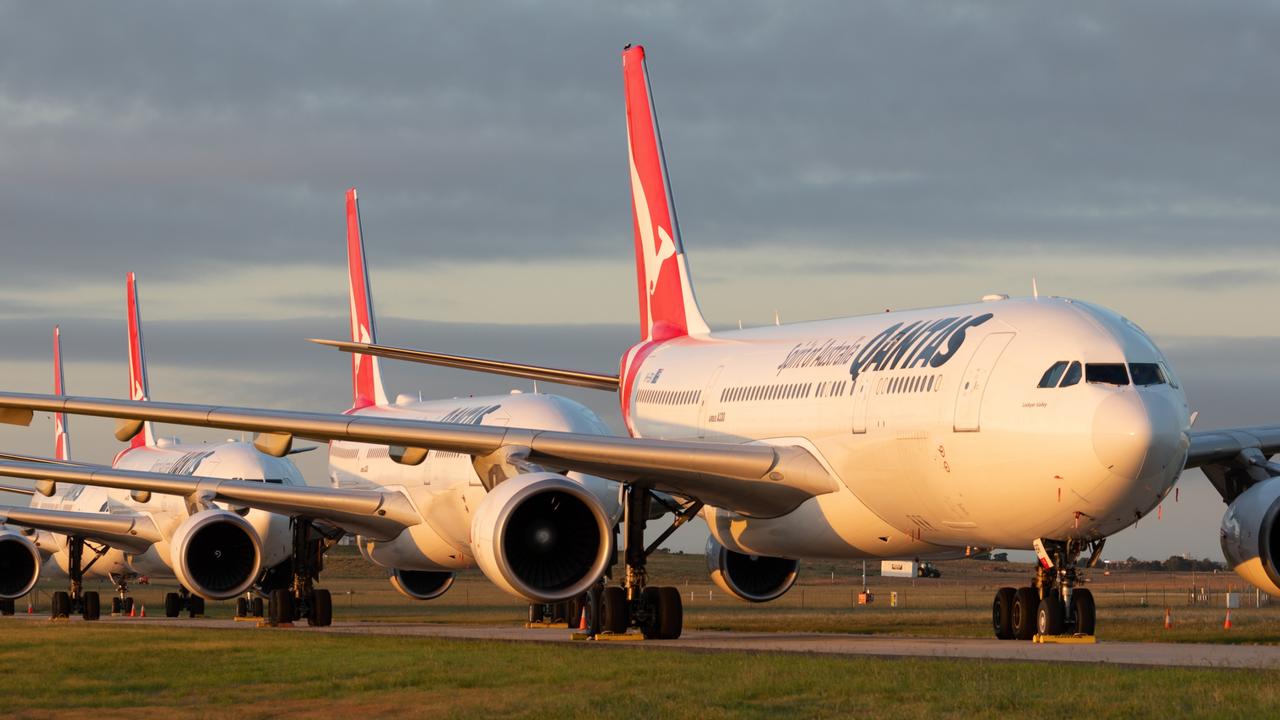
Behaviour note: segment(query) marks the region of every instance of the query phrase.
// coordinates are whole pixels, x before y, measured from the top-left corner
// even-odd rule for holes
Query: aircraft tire
[[[1040,601],[1036,614],[1036,630],[1039,635],[1054,636],[1063,634],[1064,628],[1064,605],[1056,593],[1047,596]]]
[[[676,587],[666,586],[659,588],[658,596],[660,636],[664,639],[678,639],[682,632],[683,615],[682,596]]]
[[[332,624],[332,601],[330,592],[326,589],[317,589],[312,592],[310,603],[310,611],[308,615],[308,625],[320,627],[326,627]]]
[[[254,597],[250,604],[252,616],[260,618],[264,617],[264,600],[260,597]]]
[[[1096,606],[1090,590],[1083,588],[1078,588],[1073,590],[1072,597],[1073,615],[1076,619],[1075,632],[1086,635],[1094,635],[1096,628]]]
[[[11,616],[15,614],[15,600],[10,598],[11,599],[0,599],[0,615],[7,616]]]
[[[69,617],[70,613],[70,598],[68,593],[64,591],[57,591],[52,594],[51,609],[51,617],[56,619]]]
[[[83,594],[83,609],[82,616],[87,621],[95,621],[100,619],[100,594],[96,591],[88,591]]]
[[[282,588],[272,591],[269,604],[270,622],[274,624],[292,623],[294,619],[293,599],[290,590],[286,588]]]
[[[1012,624],[1014,636],[1021,640],[1029,640],[1034,637],[1036,630],[1036,613],[1039,602],[1039,598],[1034,588],[1028,587],[1021,587],[1016,590],[1012,606]]]
[[[177,618],[181,610],[181,601],[180,596],[176,593],[171,592],[165,594],[164,601],[164,609],[166,618]]]
[[[1012,619],[1012,606],[1016,590],[1011,587],[1003,587],[998,590],[993,601],[992,620],[995,636],[1001,640],[1009,640],[1014,638]]]
[[[130,597],[125,597],[121,602],[121,612],[126,615],[133,611],[135,606],[134,598]]]
[[[660,588],[656,586],[647,586],[641,592],[641,603],[647,610],[647,616],[640,628],[643,635],[646,639],[659,639],[663,637],[661,630],[663,618],[663,610],[660,599]]]
[[[247,599],[243,597],[237,598],[235,608],[235,617],[242,618],[249,616],[249,603]]]
[[[601,596],[601,631],[616,634],[621,634],[625,633],[630,623],[628,604],[624,590],[620,587],[612,586],[603,589]]]
[[[195,595],[191,595],[188,600],[189,618],[203,617],[205,613],[205,599]]]

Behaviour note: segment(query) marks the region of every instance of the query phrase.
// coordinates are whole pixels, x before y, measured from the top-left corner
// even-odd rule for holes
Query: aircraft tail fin
[[[140,322],[140,309],[135,274],[130,271],[127,275],[126,289],[129,373],[130,399],[134,401],[149,401],[149,390]],[[152,423],[148,421],[143,423],[142,430],[129,441],[132,448],[156,445]]]
[[[65,414],[61,412],[55,412],[53,416],[55,432],[55,460],[65,461],[70,459],[70,449]],[[53,332],[53,378],[55,395],[64,395],[65,391],[62,359],[60,327],[55,325]]]
[[[623,49],[623,66],[630,174],[633,197],[633,214],[641,333],[644,340],[659,340],[686,335],[706,334],[710,331],[696,302],[680,235],[647,72],[644,47],[636,45]]]
[[[352,342],[369,344],[376,343],[375,319],[365,257],[356,188],[350,188],[346,194],[347,246],[351,333]],[[352,363],[353,410],[374,405],[387,405],[387,399],[377,357],[353,352]]]

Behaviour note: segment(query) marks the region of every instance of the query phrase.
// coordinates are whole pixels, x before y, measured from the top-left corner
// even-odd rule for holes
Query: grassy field
[[[679,586],[684,596],[687,629],[771,631],[801,631],[914,636],[990,637],[989,616],[991,599],[998,586],[1025,584],[1032,571],[1024,564],[957,561],[939,563],[943,578],[917,580],[871,576],[866,581],[877,597],[870,606],[857,606],[855,597],[862,588],[861,562],[805,563],[799,584],[779,600],[764,604],[748,604],[726,595],[710,583],[701,556],[657,554],[649,567],[651,582]],[[1246,589],[1235,573],[1113,573],[1093,572],[1089,586],[1097,599],[1100,637],[1105,640],[1167,642],[1280,643],[1280,605],[1250,591],[1243,595],[1241,608],[1232,611],[1233,630],[1223,630],[1225,591]],[[334,594],[335,620],[383,620],[447,623],[520,623],[526,618],[526,606],[496,589],[476,571],[461,573],[453,588],[437,601],[419,602],[400,595],[389,585],[383,572],[363,561],[349,548],[340,548],[328,560],[321,584]],[[159,584],[135,587],[133,594],[154,614],[161,612],[163,594],[173,587]],[[233,612],[232,602],[208,603],[208,615],[228,618]],[[42,614],[47,610],[49,592],[59,586],[44,582],[34,604]],[[1171,608],[1174,627],[1167,631],[1163,626],[1165,607]],[[90,582],[90,587],[104,593],[104,605],[109,586]],[[898,607],[891,607],[891,593],[898,593]]]
[[[644,648],[487,643],[366,636],[321,636],[269,630],[210,632],[187,629],[54,624],[2,621],[0,692],[7,718],[118,717],[605,717],[847,717],[853,715],[916,717],[1054,717],[1267,717],[1280,710],[1280,689],[1273,672],[1134,668],[973,661],[839,658],[735,653],[702,654]]]

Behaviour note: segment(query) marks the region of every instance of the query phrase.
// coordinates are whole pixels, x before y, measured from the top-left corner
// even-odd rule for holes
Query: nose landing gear
[[[997,591],[993,604],[992,621],[995,636],[1002,640],[1016,639],[1043,642],[1058,642],[1065,638],[1092,641],[1096,628],[1096,608],[1091,591],[1079,586],[1084,580],[1078,561],[1084,550],[1090,550],[1084,568],[1093,568],[1100,558],[1105,539],[1086,542],[1072,540],[1060,541],[1037,539],[1034,544],[1039,563],[1032,586],[1017,588],[1005,587]]]

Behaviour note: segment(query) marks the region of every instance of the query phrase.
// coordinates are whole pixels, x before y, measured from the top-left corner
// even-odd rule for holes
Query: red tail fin
[[[149,401],[149,394],[142,335],[140,324],[140,310],[135,274],[130,271],[127,275],[126,290],[129,370],[130,399],[134,401]],[[151,422],[144,422],[143,430],[130,440],[131,447],[152,446],[156,444]]]
[[[353,342],[376,343],[376,334],[372,301],[365,259],[356,188],[350,188],[346,195],[347,235],[347,256],[348,260],[351,336]],[[388,404],[381,377],[378,357],[352,353],[353,409]]]
[[[53,414],[55,434],[55,459],[65,461],[70,459],[69,437],[64,413],[57,412]],[[55,395],[65,395],[64,379],[62,365],[60,328],[56,325],[53,330],[53,378]]]
[[[646,69],[644,48],[640,46],[628,46],[623,52],[623,66],[636,254],[638,292],[642,338],[648,340],[658,340],[689,334],[707,334],[709,330],[695,300],[682,246]]]

